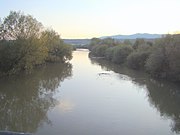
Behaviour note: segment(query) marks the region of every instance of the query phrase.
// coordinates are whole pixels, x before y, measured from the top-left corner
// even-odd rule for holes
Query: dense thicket
[[[5,75],[10,74],[18,73],[20,71],[24,70],[28,72],[30,72],[35,66],[43,64],[46,62],[54,62],[58,61],[63,62],[72,58],[72,48],[68,45],[66,45],[57,33],[53,30],[45,29],[42,24],[30,15],[24,15],[23,13],[19,12],[15,12],[11,11],[9,15],[2,20],[0,24],[0,73]]]
[[[127,40],[126,39],[123,43],[117,42],[119,43],[116,42],[112,39],[101,39],[93,38],[91,42],[89,47],[91,51],[90,55],[93,55],[98,57],[102,57],[112,62],[119,64],[125,64],[129,67],[137,70],[142,69],[146,71],[153,76],[160,78],[164,78],[173,80],[174,81],[180,81],[180,34],[175,34],[177,35],[167,35],[159,39],[154,40],[154,42],[147,41],[143,39],[138,39],[133,43]]]

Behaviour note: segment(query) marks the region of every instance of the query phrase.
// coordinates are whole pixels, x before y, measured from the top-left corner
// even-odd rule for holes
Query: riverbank
[[[89,48],[90,48],[91,52],[90,51],[90,56],[97,57],[103,57],[107,60],[114,63],[122,65],[126,65],[126,66],[135,70],[143,70],[152,76],[157,78],[166,79],[171,81],[178,82],[180,81],[180,35],[176,34],[178,35],[166,35],[166,36],[159,39],[154,40],[154,42],[145,41],[144,39],[137,39],[134,44],[126,43],[128,42],[121,43],[117,43],[112,39],[107,39],[111,41],[109,41],[101,39],[94,41],[94,39],[92,39],[92,41]]]

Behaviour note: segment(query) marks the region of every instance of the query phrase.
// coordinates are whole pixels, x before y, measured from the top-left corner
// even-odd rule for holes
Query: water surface
[[[37,135],[120,135],[175,135],[179,133],[180,129],[180,86],[177,84],[160,81],[151,78],[146,74],[128,69],[108,62],[101,59],[88,58],[88,50],[78,50],[73,52],[73,58],[70,64],[50,64],[43,68],[37,69],[30,75],[23,74],[15,77],[8,77],[0,80],[0,130],[7,130],[21,132],[28,132]]]

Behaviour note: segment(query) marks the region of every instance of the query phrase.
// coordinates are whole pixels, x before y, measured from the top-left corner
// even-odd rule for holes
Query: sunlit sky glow
[[[44,26],[52,28],[60,34],[62,38],[88,38],[104,36],[122,34],[147,33],[152,33],[163,34],[175,32],[180,30],[180,0],[1,0],[0,5],[0,17],[3,18],[8,15],[10,11],[22,11],[26,14],[29,14],[36,18],[38,21],[42,22]]]

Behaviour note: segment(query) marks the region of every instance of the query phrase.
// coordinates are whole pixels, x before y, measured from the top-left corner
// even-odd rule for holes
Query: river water
[[[68,64],[50,64],[42,68],[36,69],[31,75],[22,74],[18,76],[8,77],[0,79],[0,130],[4,131],[5,130],[19,132],[26,132],[31,133],[34,135],[121,135],[175,135],[180,133],[180,85],[163,81],[158,81],[139,71],[135,71],[113,64],[101,59],[93,58],[89,59],[87,50],[78,50],[73,52],[73,59]]]

